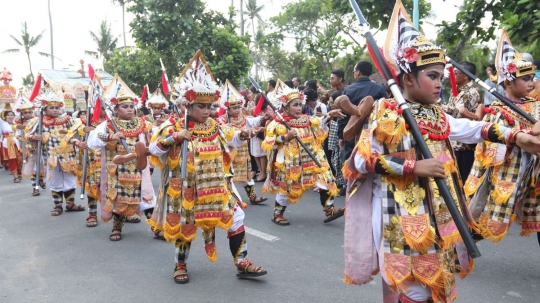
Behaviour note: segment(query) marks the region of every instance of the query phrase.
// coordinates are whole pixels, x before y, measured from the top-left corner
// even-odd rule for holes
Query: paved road
[[[236,303],[253,302],[381,302],[381,290],[380,275],[363,287],[343,284],[343,219],[325,225],[317,194],[310,191],[298,204],[289,208],[285,216],[293,223],[287,227],[281,227],[270,222],[273,202],[271,197],[266,205],[248,207],[245,223],[252,233],[262,232],[269,236],[248,235],[249,257],[267,269],[269,274],[257,280],[237,280],[225,233],[220,230],[217,235],[218,261],[214,264],[205,258],[202,239],[195,239],[189,261],[190,283],[186,285],[175,284],[172,277],[174,263],[173,244],[154,240],[146,223],[126,224],[121,242],[108,241],[111,224],[101,224],[93,229],[85,227],[86,213],[63,213],[59,218],[48,215],[53,206],[49,191],[44,189],[41,196],[32,198],[29,180],[15,185],[9,173],[2,170],[0,176],[0,302],[232,302]],[[518,238],[519,228],[515,225],[505,240],[496,246],[487,242],[480,243],[481,258],[477,259],[474,273],[465,280],[458,282],[458,302],[540,302],[540,249],[535,238]],[[343,206],[343,198],[338,198],[336,205]],[[159,183],[155,173],[154,183],[156,190]]]

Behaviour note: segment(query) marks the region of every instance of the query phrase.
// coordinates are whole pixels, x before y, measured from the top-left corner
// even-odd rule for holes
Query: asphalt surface
[[[232,302],[236,303],[251,302],[382,302],[381,276],[364,286],[353,286],[343,283],[343,218],[325,225],[317,193],[309,191],[299,203],[288,208],[285,216],[291,221],[291,226],[278,226],[270,221],[274,203],[272,197],[263,205],[250,206],[246,211],[245,225],[251,229],[247,241],[250,260],[268,270],[268,275],[252,280],[237,279],[225,232],[220,229],[217,233],[218,262],[214,263],[206,259],[200,233],[193,243],[188,265],[190,283],[178,286],[172,279],[174,264],[174,244],[155,240],[146,222],[124,226],[122,242],[111,242],[108,238],[113,225],[101,223],[95,228],[85,228],[86,212],[64,213],[58,217],[49,216],[53,206],[49,190],[41,190],[41,196],[32,197],[29,179],[15,185],[9,172],[0,170],[0,302]],[[535,236],[528,238],[519,237],[519,225],[514,225],[506,239],[496,245],[485,241],[478,244],[483,257],[476,260],[475,271],[466,279],[458,282],[458,302],[540,302],[540,249]],[[158,174],[154,174],[153,181],[156,191],[159,185]],[[338,198],[335,205],[342,206],[345,199]],[[86,204],[79,199],[80,192],[77,188],[76,202]],[[239,188],[241,194],[246,198],[243,189]],[[256,190],[261,194],[259,182]]]

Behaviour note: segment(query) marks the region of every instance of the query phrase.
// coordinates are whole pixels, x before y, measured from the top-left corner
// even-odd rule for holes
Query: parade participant
[[[74,204],[75,194],[77,162],[74,147],[74,145],[82,148],[86,148],[86,143],[79,140],[73,137],[66,140],[66,135],[68,131],[72,126],[73,122],[69,116],[65,115],[60,116],[59,111],[64,106],[63,98],[59,96],[51,90],[47,88],[36,98],[43,108],[43,113],[42,136],[37,133],[39,121],[39,116],[29,122],[26,128],[26,138],[33,142],[42,141],[42,158],[47,167],[47,175],[50,181],[49,185],[55,206],[51,214],[53,216],[58,216],[62,214],[63,210],[62,206],[64,198],[66,202],[66,212],[79,211],[85,211],[84,207]]]
[[[259,126],[264,125],[268,117],[245,117],[241,112],[241,108],[243,97],[234,87],[231,83],[227,80],[221,92],[220,99],[220,108],[226,113],[217,120],[220,124],[228,126],[238,130],[243,130],[252,129],[256,132],[263,131],[264,133],[264,128]],[[265,197],[257,197],[253,179],[251,173],[251,165],[250,156],[248,148],[248,142],[244,142],[244,144],[236,149],[231,151],[232,161],[232,166],[234,173],[233,182],[243,186],[248,196],[251,204],[260,204],[268,199]]]
[[[455,71],[455,76],[457,88],[460,92],[456,96],[452,95],[447,105],[443,105],[441,106],[445,112],[455,118],[465,118],[478,121],[481,121],[484,115],[484,111],[485,107],[475,86],[474,85],[474,81],[460,71]],[[470,145],[459,142],[452,142],[452,144],[456,158],[461,179],[464,183],[469,174],[473,164],[475,156],[474,150],[477,145]],[[460,65],[467,69],[471,74],[476,75],[476,66],[470,62],[461,62]]]
[[[22,159],[27,161],[23,168],[22,175],[23,179],[31,179],[31,183],[33,191],[32,195],[36,196],[40,195],[39,189],[36,188],[37,179],[36,174],[37,142],[32,142],[24,135],[27,125],[31,122],[35,123],[39,120],[33,120],[35,107],[31,101],[22,94],[14,107],[15,111],[21,113],[21,117],[19,120],[19,124],[17,128],[22,130],[22,136],[21,141],[25,148],[25,153]],[[41,162],[39,184],[42,189],[47,188],[44,180],[46,172],[43,160]]]
[[[446,114],[435,104],[439,98],[446,61],[444,50],[434,45],[414,28],[402,4],[398,0],[392,15],[385,47],[385,57],[389,60],[390,68],[399,73],[397,81],[401,86],[406,103],[415,119],[432,154],[433,159],[423,159],[417,151],[415,142],[402,115],[402,110],[393,99],[381,99],[373,103],[371,114],[363,128],[356,147],[344,167],[345,174],[348,178],[347,209],[345,232],[345,250],[346,282],[360,285],[369,282],[374,274],[380,271],[383,278],[383,283],[399,294],[399,302],[451,302],[457,297],[454,273],[455,246],[457,246],[462,278],[472,269],[473,263],[462,249],[461,237],[447,207],[436,186],[434,178],[444,179],[466,222],[473,226],[474,222],[467,211],[449,139],[470,144],[486,140],[521,146],[539,155],[540,141],[518,129],[511,129],[495,124],[454,118]],[[395,302],[386,297],[384,302]],[[386,293],[390,297],[396,294]]]
[[[185,129],[185,118],[164,122],[158,133],[153,138],[150,146],[151,160],[162,168],[162,174],[160,196],[152,218],[148,222],[156,230],[163,229],[165,238],[169,241],[175,242],[175,264],[173,278],[176,283],[183,284],[190,282],[186,265],[192,242],[196,236],[198,228],[201,227],[207,258],[214,262],[218,259],[215,241],[215,228],[219,227],[228,231],[229,244],[236,268],[238,277],[258,277],[267,273],[262,267],[256,266],[247,258],[246,236],[243,221],[245,215],[242,209],[244,205],[233,190],[233,184],[226,175],[231,164],[228,146],[241,147],[252,134],[249,130],[235,130],[225,125],[220,125],[213,119],[209,117],[211,104],[220,98],[218,88],[201,51],[198,51],[175,82],[173,95],[186,104],[188,115],[188,129]],[[183,148],[183,144],[187,144],[185,180],[180,180],[182,163],[180,152]],[[172,212],[165,213],[168,205]]]
[[[272,101],[276,108],[284,110],[283,118],[292,127],[288,132],[282,120],[276,115],[273,120],[267,125],[265,138],[262,144],[262,148],[270,152],[268,178],[263,187],[263,192],[276,194],[276,199],[272,221],[278,225],[289,225],[290,223],[283,215],[288,205],[298,202],[305,191],[315,186],[319,188],[320,201],[326,216],[325,222],[329,222],[343,216],[344,208],[334,208],[334,198],[338,192],[336,184],[323,150],[322,145],[328,134],[326,122],[330,116],[342,116],[338,110],[331,111],[322,117],[315,116],[311,117],[302,114],[302,108],[304,101],[304,94],[296,89],[290,88],[279,79]],[[295,139],[297,136],[318,160],[322,166],[320,167],[311,159],[307,151],[303,149]]]
[[[94,227],[98,225],[97,214],[97,206],[99,198],[101,194],[100,188],[101,172],[101,149],[99,148],[94,150],[89,148],[88,151],[88,159],[85,187],[87,197],[88,215],[86,222],[86,227]],[[99,114],[99,117],[92,117],[90,121],[90,126],[87,126],[87,122],[88,116],[85,110],[77,113],[77,117],[82,121],[78,124],[78,128],[77,130],[81,138],[84,138],[99,125],[105,121],[106,117],[106,112],[102,110],[95,114]],[[80,148],[80,155],[84,155],[84,149]],[[81,173],[83,164],[79,164]],[[82,181],[79,177],[78,181],[81,186]],[[83,159],[78,163],[82,163]]]
[[[138,163],[134,162],[132,155],[137,157],[146,158],[145,154],[136,154],[136,145],[141,142],[143,146],[147,143],[147,135],[152,127],[150,123],[139,117],[135,117],[135,107],[138,100],[134,94],[116,74],[115,78],[107,88],[104,94],[109,103],[114,107],[115,117],[101,123],[91,132],[88,139],[88,148],[93,150],[101,149],[101,171],[106,171],[107,177],[101,177],[100,190],[101,218],[105,223],[113,219],[113,228],[109,237],[110,241],[122,241],[122,230],[127,217],[137,214],[141,215],[144,208],[141,204],[150,205],[155,201],[149,169],[146,162],[142,167],[137,167]],[[111,119],[113,120],[119,131],[115,132]],[[124,139],[130,151],[126,150],[122,142]]]
[[[0,129],[2,133],[2,152],[3,158],[14,179],[14,183],[20,183],[22,178],[21,176],[22,170],[23,159],[21,147],[22,145],[16,133],[15,115],[11,107],[10,103],[7,103],[0,115]]]
[[[477,146],[475,163],[465,185],[465,193],[472,198],[469,206],[474,218],[478,221],[478,231],[482,237],[497,242],[504,238],[512,222],[517,219],[521,226],[521,236],[528,236],[532,233],[540,231],[540,207],[535,189],[539,187],[538,178],[538,170],[540,166],[535,158],[523,149],[508,147],[506,145],[486,142]],[[504,87],[506,96],[517,106],[535,119],[540,119],[540,102],[527,96],[534,88],[534,79],[536,68],[532,63],[525,61],[519,52],[513,48],[505,29],[503,29],[497,50],[496,61],[496,66],[500,84]],[[486,111],[485,121],[496,123],[518,130],[527,129],[532,127],[531,123],[523,118],[506,106],[499,100],[495,100]]]
[[[152,110],[152,114],[147,115],[147,121],[153,122],[154,127],[158,127],[170,117],[164,113],[164,109],[168,106],[168,102],[163,95],[160,89],[158,88],[150,95],[148,99],[147,106]]]

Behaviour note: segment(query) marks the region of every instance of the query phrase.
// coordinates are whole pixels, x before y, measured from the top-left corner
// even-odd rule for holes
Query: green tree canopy
[[[249,37],[241,37],[235,34],[236,25],[233,21],[214,11],[205,9],[205,4],[199,0],[186,1],[168,0],[125,0],[126,10],[134,14],[134,19],[130,24],[138,50],[127,52],[115,52],[113,56],[134,56],[135,59],[129,58],[110,58],[116,62],[132,63],[136,66],[146,69],[140,71],[141,75],[136,78],[128,78],[126,74],[118,73],[127,81],[131,81],[135,83],[151,83],[160,79],[160,71],[159,58],[162,58],[168,71],[169,80],[173,82],[174,77],[178,76],[183,67],[199,48],[203,52],[215,77],[222,83],[227,79],[234,83],[238,83],[246,76],[251,63],[248,49]],[[109,68],[123,68],[120,66],[112,63],[105,65]],[[141,62],[133,62],[142,58],[138,54],[150,55]],[[146,78],[147,70],[151,71],[157,70]]]

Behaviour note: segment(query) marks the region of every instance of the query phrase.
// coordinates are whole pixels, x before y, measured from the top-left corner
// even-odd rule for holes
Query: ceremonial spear
[[[187,158],[187,150],[188,146],[185,141],[182,145],[182,154],[181,173],[181,177],[183,181],[184,186],[187,186],[186,180]],[[163,88],[170,92],[172,98],[172,91],[170,90],[169,83],[165,68],[161,58],[160,57],[160,61],[162,69],[162,82],[166,82],[164,86],[163,84]],[[184,119],[184,129],[189,130],[188,119],[187,108],[185,108]],[[178,118],[180,118],[180,114],[176,104],[174,102],[173,107]]]
[[[94,92],[95,73],[93,69],[89,63],[89,70],[90,82],[92,90],[92,94],[89,93],[89,100],[87,100],[87,116],[86,127],[91,127],[91,121],[92,115],[91,115]],[[85,193],[85,185],[87,177],[88,159],[88,152],[89,154],[88,147],[84,150],[83,159],[83,168],[81,180],[81,192],[80,199],[83,200]],[[85,133],[85,142],[88,142],[89,133]]]
[[[373,51],[374,59],[378,62],[397,103],[403,111],[402,115],[406,122],[410,126],[409,131],[412,135],[420,152],[425,160],[433,157],[423,137],[400,89],[393,77],[389,68],[374,39],[369,27],[369,23],[366,21],[355,0],[349,0],[352,7],[364,32],[364,36],[367,40],[367,42]],[[471,258],[477,258],[481,255],[476,245],[468,228],[463,219],[444,179],[442,178],[434,178],[440,194],[443,198]]]
[[[468,77],[477,83],[491,94],[497,98],[512,110],[521,116],[525,119],[534,124],[538,121],[537,120],[517,106],[510,100],[498,92],[497,93],[496,87],[491,87],[483,81],[471,73],[466,69],[454,60],[446,56],[446,60],[456,68],[466,75]]]
[[[273,104],[268,100],[267,96],[263,93],[261,88],[259,84],[250,76],[248,76],[248,77],[250,81],[257,91],[259,93],[263,96],[264,100],[265,103],[272,108],[278,117],[283,123],[287,130],[291,130],[290,126],[285,120]],[[318,160],[312,153],[304,144],[301,140],[300,138],[296,137],[295,138],[300,146],[306,151],[311,158],[317,165],[319,168],[322,167],[319,161]]]
[[[38,190],[39,188],[41,169],[42,147],[42,140],[37,141],[36,168],[36,182],[35,189]],[[31,95],[29,99],[32,103],[34,100],[40,92],[42,77],[39,73],[36,81]],[[39,116],[37,133],[40,137],[42,135],[43,111],[43,106],[39,106]]]

